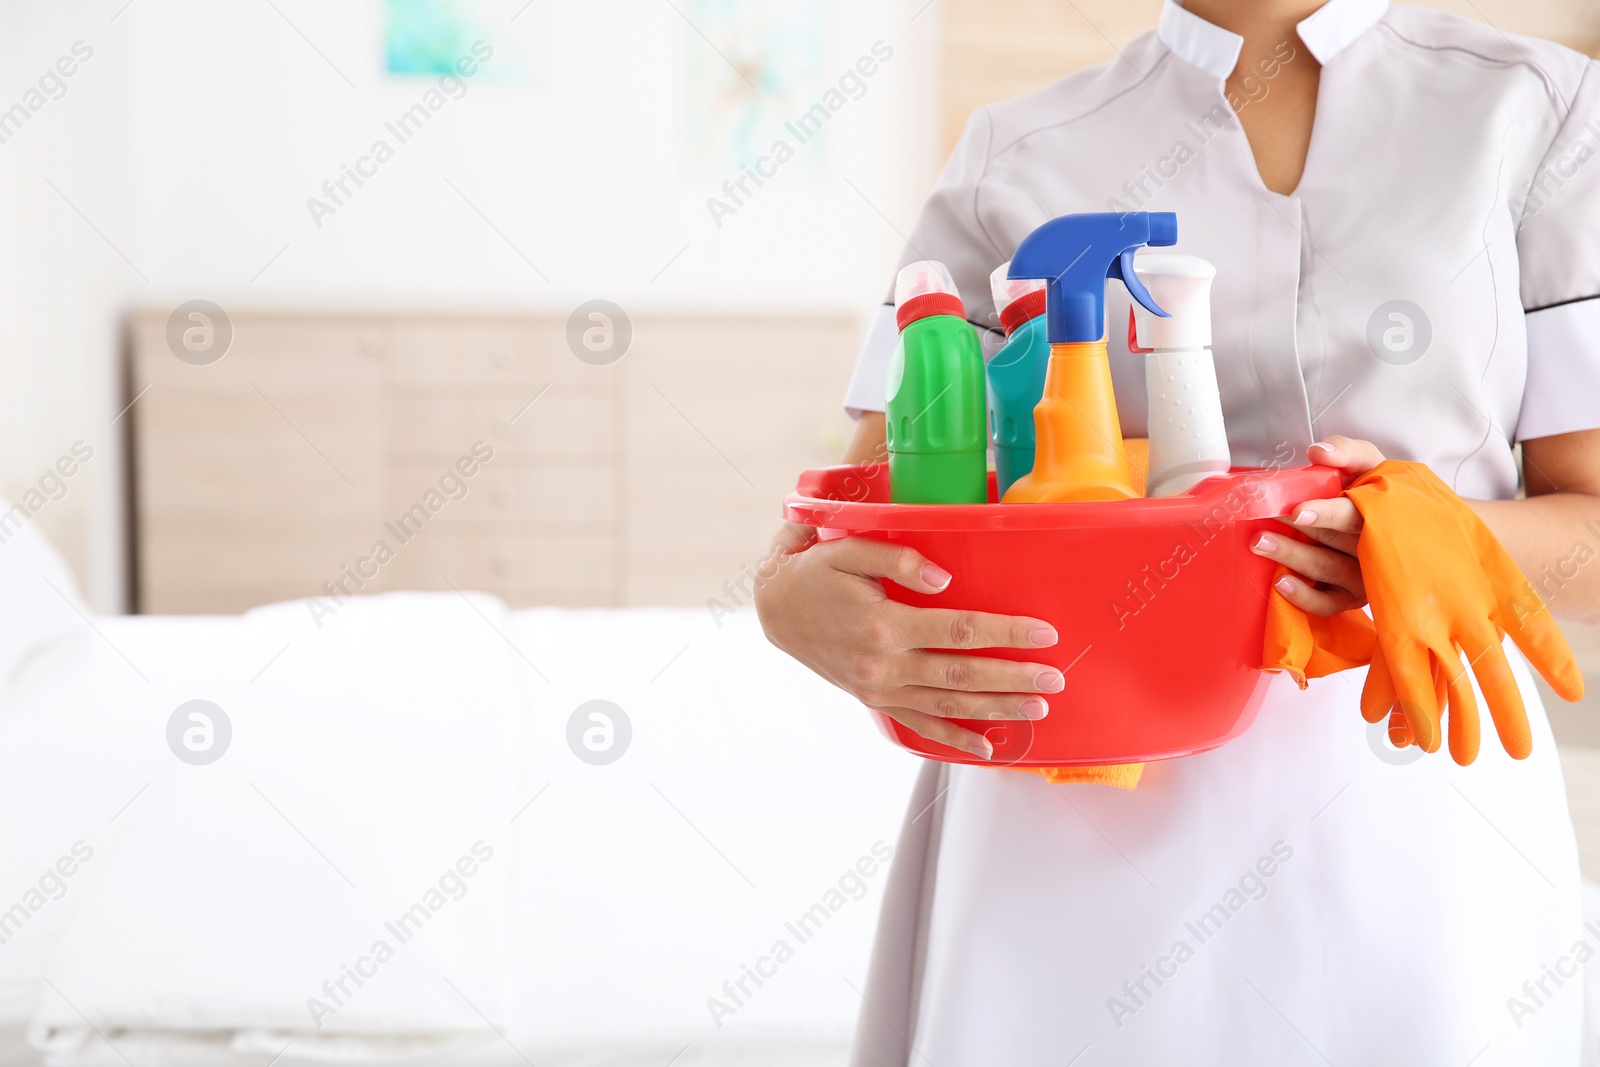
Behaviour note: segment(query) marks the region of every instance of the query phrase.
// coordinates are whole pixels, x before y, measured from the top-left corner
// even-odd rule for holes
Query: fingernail
[[[1053,628],[1046,626],[1041,626],[1034,629],[1030,635],[1030,639],[1035,647],[1046,647],[1055,645],[1059,639],[1057,633]]]
[[[1257,541],[1253,547],[1253,550],[1261,554],[1268,554],[1276,551],[1279,544],[1277,538],[1269,534],[1263,534]]]
[[[1309,525],[1317,522],[1317,513],[1309,509],[1304,509],[1299,512],[1294,521],[1295,525]]]
[[[979,737],[969,744],[968,749],[974,756],[986,761],[991,760],[993,756],[993,747],[985,738]]]
[[[1040,673],[1035,681],[1035,687],[1038,691],[1051,693],[1063,691],[1064,687],[1064,676],[1062,672],[1052,669]]]
[[[1275,588],[1281,593],[1285,595],[1293,595],[1298,589],[1298,584],[1292,577],[1284,576],[1275,583]]]
[[[927,563],[922,567],[921,576],[924,582],[938,591],[942,591],[948,586],[952,579],[952,575],[936,565],[931,563]]]
[[[1314,447],[1322,449],[1326,452],[1334,455],[1338,455],[1340,451],[1338,447],[1328,442],[1318,442]]]
[[[1024,719],[1037,720],[1045,718],[1049,712],[1048,704],[1044,700],[1036,698],[1032,698],[1025,701],[1020,705],[1019,710]]]

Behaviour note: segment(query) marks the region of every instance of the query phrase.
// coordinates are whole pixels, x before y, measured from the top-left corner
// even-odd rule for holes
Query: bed
[[[580,1065],[834,1065],[844,1061],[885,873],[915,762],[876,737],[854,704],[766,645],[752,611],[510,609],[476,592],[396,593],[349,601],[331,618],[291,601],[228,617],[97,617],[82,604],[62,563],[30,527],[0,547],[0,593],[12,607],[0,623],[0,988],[0,1064],[283,1064],[320,1062]]]

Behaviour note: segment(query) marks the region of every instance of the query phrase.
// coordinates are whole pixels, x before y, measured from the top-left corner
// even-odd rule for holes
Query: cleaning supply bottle
[[[1207,478],[1230,471],[1231,459],[1211,345],[1210,293],[1216,270],[1212,264],[1197,257],[1181,255],[1141,255],[1134,259],[1134,272],[1160,307],[1170,314],[1163,319],[1136,305],[1130,311],[1130,351],[1145,354],[1148,398],[1149,467],[1147,496],[1160,497],[1182,494]]]
[[[1035,448],[1035,430],[1033,412],[1042,395],[1050,351],[1045,326],[1046,298],[1044,281],[1027,279],[1009,279],[1009,261],[991,274],[993,300],[1008,341],[987,363],[990,432],[995,451],[997,491],[1002,496],[1017,479],[1033,470]]]
[[[981,347],[975,328],[966,321],[964,307],[948,269],[939,262],[923,261],[907,265],[897,276],[895,299],[900,338],[888,371],[886,417],[891,500],[896,503],[939,504],[979,504],[988,503],[985,420],[985,374]]]
[[[1131,482],[1113,390],[1106,340],[1105,288],[1108,277],[1121,279],[1136,302],[1156,316],[1167,316],[1138,278],[1133,267],[1134,252],[1145,245],[1170,246],[1176,242],[1177,224],[1174,213],[1127,212],[1067,215],[1048,222],[1028,236],[1016,250],[1009,273],[1012,278],[1046,280],[1047,334],[1051,349],[1042,398],[1035,409],[1036,452],[1033,470],[1010,487],[1003,500],[1009,503],[1081,501],[1129,499],[1140,495]]]

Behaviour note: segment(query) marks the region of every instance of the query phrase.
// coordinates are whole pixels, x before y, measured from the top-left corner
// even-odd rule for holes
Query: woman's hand
[[[1286,566],[1293,574],[1280,577],[1275,588],[1291,603],[1312,615],[1327,617],[1366,605],[1367,597],[1356,550],[1363,523],[1362,515],[1347,498],[1342,497],[1301,503],[1290,525],[1316,542],[1310,544],[1268,533],[1262,534],[1251,547],[1254,552]],[[1372,443],[1336,436],[1312,446],[1307,455],[1314,462],[1339,469],[1345,486],[1383,461],[1385,457]]]
[[[990,759],[993,746],[981,735],[954,725],[949,719],[1041,719],[1050,709],[1040,694],[1061,692],[1064,687],[1063,673],[1049,666],[952,653],[945,649],[1036,648],[1054,646],[1058,635],[1048,623],[1035,619],[957,610],[912,607],[889,600],[880,581],[885,578],[917,593],[936,594],[948,587],[953,577],[910,548],[858,536],[818,543],[809,528],[788,525],[760,573],[754,601],[769,641],[826,679],[925,738]]]

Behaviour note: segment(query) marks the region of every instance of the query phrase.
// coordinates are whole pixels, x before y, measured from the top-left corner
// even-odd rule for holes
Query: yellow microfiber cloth
[[[1140,763],[1098,766],[1026,768],[1043,776],[1052,784],[1094,784],[1129,790],[1135,789],[1140,782],[1145,765]]]
[[[1147,486],[1149,466],[1149,440],[1144,438],[1133,438],[1124,440],[1124,447],[1129,469],[1131,483],[1140,497],[1145,495]]]
[[[1129,790],[1135,789],[1140,782],[1144,768],[1144,763],[1133,763],[1097,766],[1022,768],[1044,776],[1051,784],[1094,784]],[[1132,483],[1140,496],[1144,495],[1148,475],[1149,459],[1148,439],[1134,438],[1123,441]]]

